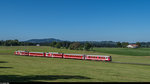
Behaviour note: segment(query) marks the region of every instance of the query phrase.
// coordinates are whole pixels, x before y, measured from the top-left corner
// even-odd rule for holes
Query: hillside
[[[24,42],[38,43],[50,43],[54,41],[58,42],[63,41],[58,39],[52,38],[48,38],[44,39],[31,39]]]

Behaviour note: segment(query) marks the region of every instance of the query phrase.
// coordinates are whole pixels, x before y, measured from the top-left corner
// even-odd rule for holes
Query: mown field
[[[150,48],[138,48],[134,49],[130,48],[94,48],[95,52],[98,52],[102,54],[109,55],[113,57],[113,61],[123,62],[138,63],[146,63],[150,64]]]
[[[25,50],[43,52],[57,52],[68,53],[87,54],[108,55],[111,55],[114,62],[116,61],[119,62],[141,63],[145,63],[150,64],[150,61],[149,48],[134,49],[118,48],[94,48],[95,51],[79,51],[73,50],[59,49],[42,46],[37,47],[35,46],[20,46],[16,47],[0,47],[0,82],[150,82],[150,65],[126,64],[108,62],[96,61],[75,60],[71,59],[50,58],[38,57],[18,56],[13,55],[14,51],[19,49],[20,50]]]

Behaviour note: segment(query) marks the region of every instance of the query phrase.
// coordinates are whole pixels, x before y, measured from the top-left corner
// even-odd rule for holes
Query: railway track
[[[111,61],[111,63],[116,63],[123,64],[127,64],[140,65],[146,65],[150,66],[150,64],[140,63],[135,63],[123,62]]]

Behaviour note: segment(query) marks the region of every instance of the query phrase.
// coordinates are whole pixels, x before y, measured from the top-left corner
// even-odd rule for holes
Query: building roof
[[[128,45],[135,46],[139,46],[135,44],[130,44]]]

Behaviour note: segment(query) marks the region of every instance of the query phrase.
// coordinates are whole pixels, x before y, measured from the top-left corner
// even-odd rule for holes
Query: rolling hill
[[[50,43],[54,41],[59,42],[63,41],[58,39],[52,38],[48,38],[44,39],[31,39],[24,42],[37,43]]]

